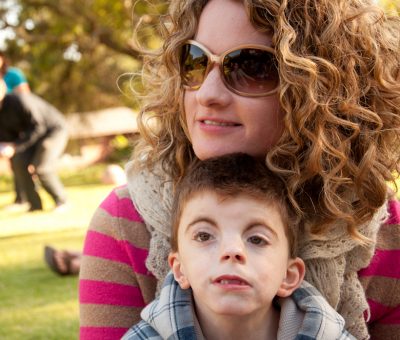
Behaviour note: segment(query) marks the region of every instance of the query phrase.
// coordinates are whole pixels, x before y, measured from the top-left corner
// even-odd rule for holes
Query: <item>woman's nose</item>
[[[222,77],[220,70],[217,64],[215,64],[206,76],[201,86],[197,91],[196,96],[198,102],[203,106],[219,106],[223,107],[229,105],[233,94],[228,90],[223,82]]]

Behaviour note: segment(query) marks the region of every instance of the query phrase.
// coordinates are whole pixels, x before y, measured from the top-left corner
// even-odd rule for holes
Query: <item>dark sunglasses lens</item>
[[[279,75],[278,73],[276,59],[273,53],[257,49],[246,48],[231,52],[224,58],[223,67],[225,79],[228,84],[234,89],[243,93],[256,94],[266,93],[275,89],[279,83]]]
[[[191,44],[186,44],[182,47],[181,60],[181,75],[183,84],[191,88],[201,85],[203,81],[207,66],[208,61],[208,57],[203,51],[203,50],[196,46]]]

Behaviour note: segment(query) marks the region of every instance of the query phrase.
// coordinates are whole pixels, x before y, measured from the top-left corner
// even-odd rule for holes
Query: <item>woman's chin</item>
[[[194,148],[194,151],[197,157],[201,160],[205,160],[211,158],[218,157],[230,154],[238,153],[242,153],[247,154],[253,157],[264,159],[266,155],[266,151],[262,153],[260,152],[256,152],[255,150],[238,147],[229,147],[231,148],[224,147],[220,148],[216,147],[211,147],[207,148],[197,148],[199,149]]]

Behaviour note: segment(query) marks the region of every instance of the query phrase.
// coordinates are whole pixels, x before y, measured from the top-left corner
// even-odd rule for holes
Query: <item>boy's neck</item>
[[[278,330],[280,314],[272,305],[268,312],[264,315],[257,313],[250,315],[242,316],[244,315],[212,315],[208,313],[202,313],[200,309],[196,307],[196,315],[202,332],[206,340],[224,340],[228,339],[233,340],[239,340],[243,339],[250,340],[267,339],[272,340],[276,339]]]

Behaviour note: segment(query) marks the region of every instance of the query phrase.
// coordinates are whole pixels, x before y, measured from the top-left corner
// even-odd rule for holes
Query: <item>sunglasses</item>
[[[223,81],[226,87],[233,92],[241,96],[254,97],[268,96],[277,92],[279,85],[279,77],[274,49],[270,47],[262,45],[242,45],[226,51],[220,55],[213,54],[203,45],[193,40],[189,40],[182,46],[180,58],[181,80],[184,88],[188,90],[198,90],[215,63],[219,64]]]

